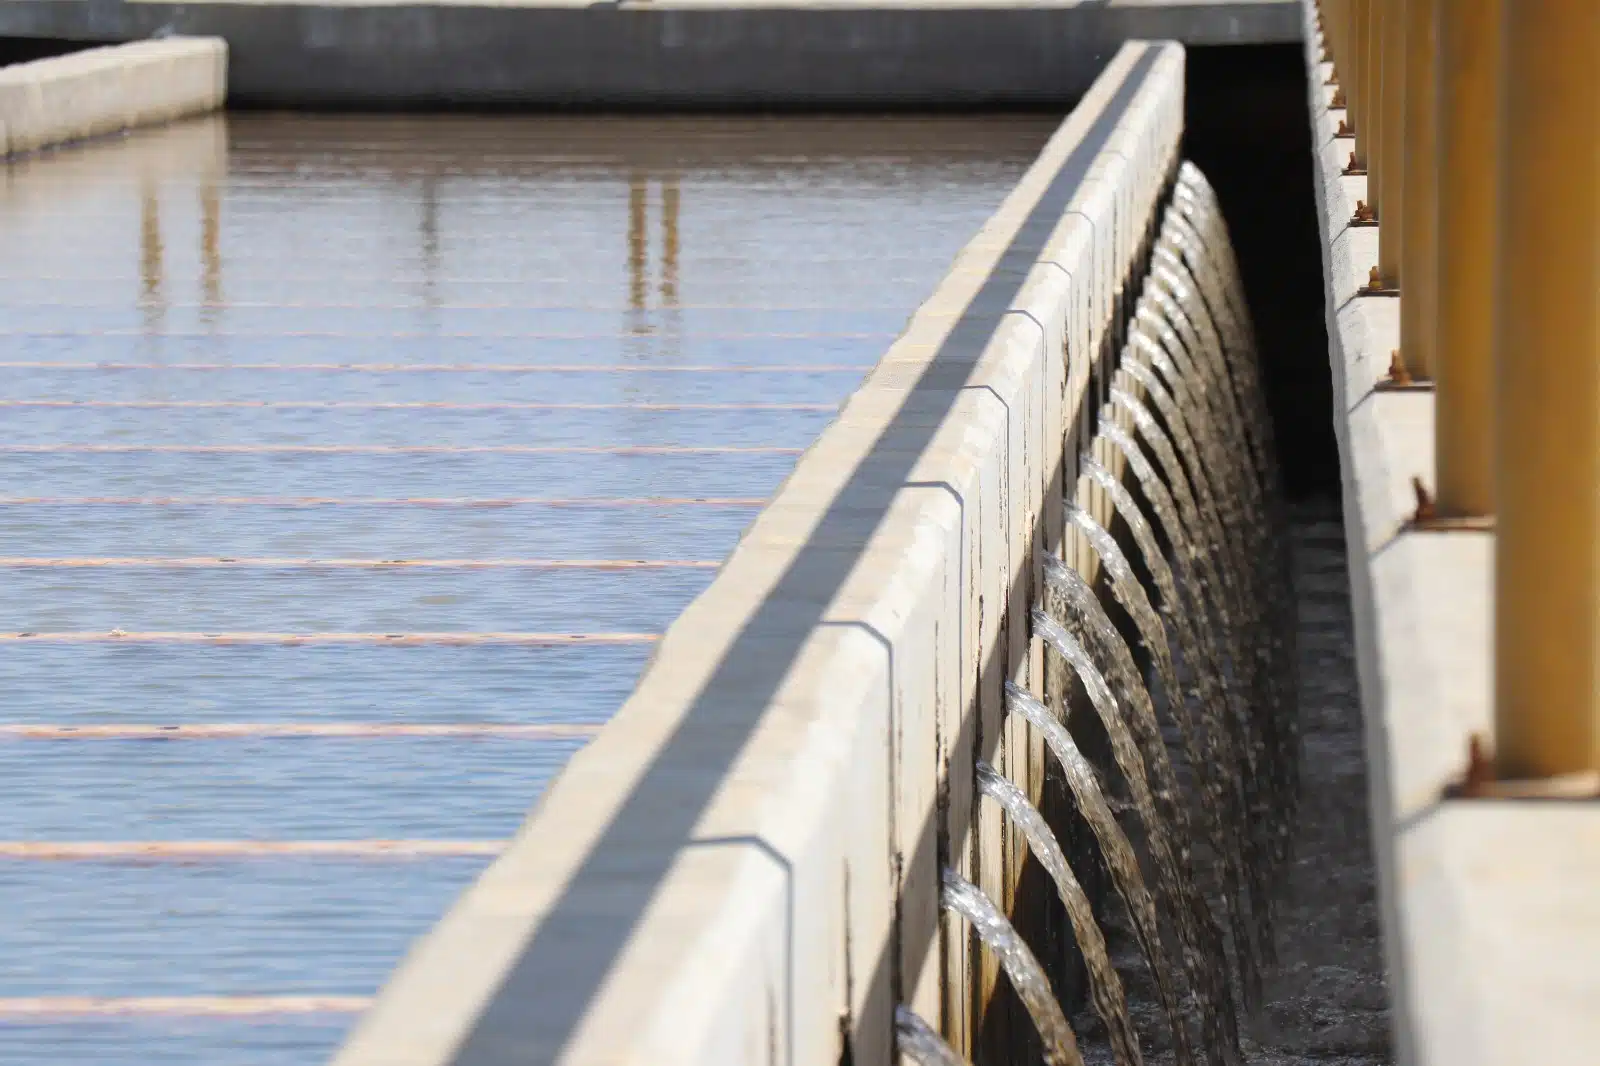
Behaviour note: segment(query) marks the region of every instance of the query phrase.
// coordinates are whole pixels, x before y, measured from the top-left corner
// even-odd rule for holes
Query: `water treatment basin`
[[[25,917],[0,931],[0,1062],[98,1062],[128,1053],[174,1063],[306,1062],[329,1051],[396,961],[498,849],[553,774],[625,697],[661,629],[707,584],[744,527],[1030,161],[1056,122],[1048,117],[739,120],[241,116],[212,118],[14,162],[0,172],[0,389],[7,477],[0,491],[0,765],[19,796],[0,816],[0,907]]]

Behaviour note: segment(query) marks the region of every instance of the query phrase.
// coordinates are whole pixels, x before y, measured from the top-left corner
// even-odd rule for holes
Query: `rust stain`
[[[656,412],[734,411],[761,412],[829,412],[838,410],[838,404],[739,402],[715,403],[549,403],[527,402],[473,403],[441,401],[392,402],[320,401],[160,401],[0,400],[0,409],[61,409],[66,408],[159,410],[164,409],[269,409],[524,411],[631,411]]]
[[[519,724],[474,723],[453,724],[278,722],[248,722],[240,723],[147,724],[105,724],[77,725],[0,723],[0,740],[73,740],[299,738],[478,737],[547,739],[592,737],[600,731],[602,723],[553,723]]]
[[[601,507],[610,508],[699,506],[753,508],[764,506],[769,501],[763,497],[533,497],[475,498],[429,497],[405,498],[372,497],[368,498],[301,496],[208,497],[0,497],[0,506],[239,506],[284,507],[359,506],[454,508],[489,508],[526,506],[561,508]]]
[[[233,996],[204,996],[91,997],[79,996],[0,997],[0,1018],[46,1022],[75,1020],[90,1017],[150,1016],[222,1017],[359,1013],[370,1007],[374,998],[367,996],[330,995],[279,995]]]
[[[462,569],[605,570],[716,569],[721,563],[704,560],[463,559],[257,558],[205,557],[160,558],[156,557],[0,557],[0,568],[130,568],[165,569],[256,568],[282,569],[317,568],[344,569]]]
[[[411,311],[417,306],[413,302],[286,301],[232,300],[226,301],[171,301],[168,309],[301,310]],[[508,302],[452,302],[432,304],[434,310],[447,312],[487,310],[532,313],[606,313],[629,309],[616,304],[532,304]],[[850,305],[818,304],[765,304],[673,303],[674,310],[732,312],[803,312],[854,313],[879,311],[882,307],[870,304]],[[64,310],[121,309],[123,304],[113,301],[48,301],[30,301],[30,306],[60,308]],[[28,278],[34,280],[80,281],[84,279],[73,277]]]
[[[499,855],[506,843],[499,840],[355,840],[291,841],[221,840],[199,841],[0,841],[0,860],[85,861],[193,860],[269,856],[347,857],[459,857]]]
[[[217,633],[185,632],[132,632],[114,630],[107,632],[18,632],[0,633],[0,642],[64,643],[73,644],[111,643],[158,643],[236,645],[375,644],[398,646],[436,645],[503,645],[546,646],[643,644],[659,641],[659,634],[614,632],[586,633],[478,632],[388,633],[365,633],[359,632],[281,633],[248,631]]]
[[[617,340],[619,334],[610,332],[444,331],[435,332],[397,331],[264,330],[250,331],[205,332],[190,330],[162,330],[162,337],[230,340],[248,338],[310,338],[334,340],[472,340],[495,339],[526,341],[555,340]],[[695,332],[696,339],[717,340],[776,340],[875,339],[895,336],[884,332],[728,332]],[[143,329],[51,330],[0,330],[0,336],[39,338],[121,337],[135,338],[143,335]]]
[[[774,446],[724,446],[640,445],[636,446],[514,445],[451,446],[447,445],[299,445],[281,444],[195,445],[50,443],[33,445],[0,444],[0,453],[15,454],[81,453],[238,454],[398,454],[635,455],[774,454],[799,455],[803,448]]]
[[[862,373],[873,369],[875,364],[727,365],[541,364],[503,364],[281,363],[143,363],[24,361],[0,361],[0,369],[39,369],[81,371],[229,371],[387,373],[498,373],[521,374],[554,373],[681,374],[714,373]]]

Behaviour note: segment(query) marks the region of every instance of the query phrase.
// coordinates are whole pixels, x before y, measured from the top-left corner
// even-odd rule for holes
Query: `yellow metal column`
[[[1436,343],[1435,328],[1437,253],[1437,173],[1434,63],[1436,48],[1434,28],[1436,3],[1451,0],[1404,0],[1405,28],[1405,83],[1402,192],[1400,270],[1406,282],[1401,306],[1400,352],[1403,364],[1413,379],[1432,379],[1434,372]]]
[[[1379,218],[1378,278],[1385,287],[1399,287],[1401,280],[1401,253],[1403,245],[1404,207],[1402,199],[1405,157],[1405,55],[1406,23],[1404,1],[1384,0],[1373,5],[1382,9],[1380,44],[1381,57],[1379,125],[1381,171],[1375,179],[1380,189],[1373,203]],[[1374,182],[1369,179],[1369,193]]]
[[[1480,517],[1493,514],[1493,412],[1492,366],[1498,110],[1500,0],[1435,0],[1437,29],[1437,323],[1434,373],[1436,394],[1436,508],[1443,517]]]
[[[1600,501],[1600,156],[1600,4],[1593,0],[1511,0],[1504,8],[1499,246],[1494,357],[1498,421],[1496,468],[1497,536],[1495,577],[1496,771],[1502,779],[1541,779],[1600,768]]]
[[[1334,67],[1334,77],[1340,81],[1342,89],[1347,69],[1347,45],[1344,39],[1345,22],[1349,0],[1328,0],[1322,5],[1324,38],[1327,52]]]
[[[1336,4],[1334,0],[1325,0],[1317,5],[1318,15],[1317,23],[1322,36],[1322,57],[1325,62],[1336,62],[1336,46],[1333,39]]]
[[[1367,169],[1369,177],[1367,202],[1371,205],[1374,192],[1374,183],[1371,178],[1374,134],[1375,127],[1371,113],[1372,96],[1375,88],[1373,77],[1378,65],[1373,62],[1372,27],[1375,16],[1373,12],[1374,0],[1352,0],[1352,28],[1353,32],[1352,73],[1347,92],[1354,92],[1352,99],[1352,123],[1355,134],[1356,165]]]

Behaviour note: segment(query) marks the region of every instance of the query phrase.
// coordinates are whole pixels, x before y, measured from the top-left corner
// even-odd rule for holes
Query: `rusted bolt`
[[[1377,218],[1375,210],[1364,200],[1358,200],[1355,208],[1354,217],[1354,221],[1358,223],[1371,223],[1376,222]]]
[[[1416,500],[1416,508],[1413,521],[1417,523],[1432,522],[1437,516],[1437,508],[1433,497],[1419,477],[1413,477],[1412,485]]]
[[[1398,350],[1394,350],[1391,354],[1391,359],[1387,379],[1390,384],[1398,386],[1407,386],[1412,384],[1413,380]]]
[[[1373,267],[1369,271],[1368,282],[1357,290],[1357,296],[1387,296],[1391,297],[1399,295],[1399,288],[1392,283],[1385,281],[1377,268]],[[1361,220],[1357,219],[1351,224],[1357,224]]]
[[[1457,798],[1477,798],[1485,795],[1496,779],[1492,763],[1488,756],[1485,742],[1480,734],[1474,733],[1469,737],[1467,763],[1464,774],[1460,782],[1446,792]]]
[[[1391,354],[1391,358],[1386,381],[1392,386],[1408,386],[1413,383],[1413,379],[1398,350],[1394,350]]]

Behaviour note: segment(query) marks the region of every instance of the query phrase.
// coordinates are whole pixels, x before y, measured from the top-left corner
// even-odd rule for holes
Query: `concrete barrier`
[[[184,39],[180,38],[93,49],[0,69],[0,156],[21,153],[104,134],[160,123],[218,109],[225,98],[227,71],[227,45],[219,39]]]
[[[712,586],[671,626],[633,696],[594,742],[570,762],[508,848],[409,955],[335,1061],[341,1066],[531,1063],[885,1066],[894,1061],[891,1010],[901,1000],[945,1024],[961,1047],[975,1044],[994,968],[969,952],[966,927],[946,924],[938,907],[938,868],[952,864],[1010,906],[1025,852],[993,808],[973,797],[973,760],[987,757],[1037,796],[1043,781],[1042,746],[1023,723],[1003,719],[1002,681],[1041,688],[1041,660],[1026,627],[1042,550],[1060,549],[1063,469],[1076,469],[1074,420],[1087,403],[1091,366],[1119,312],[1118,296],[1176,164],[1183,109],[1183,51],[1176,45],[1126,45],[860,388],[745,535]]]
[[[1406,527],[1417,507],[1411,478],[1433,479],[1434,411],[1431,391],[1376,391],[1399,341],[1398,300],[1355,295],[1377,258],[1377,229],[1349,227],[1356,200],[1366,197],[1366,177],[1341,175],[1353,142],[1333,135],[1345,112],[1330,110],[1332,91],[1307,2],[1307,48],[1317,196],[1324,247],[1327,314],[1361,690],[1366,726],[1374,844],[1399,1062],[1405,1066],[1465,1066],[1520,1063],[1569,1066],[1595,1062],[1600,1034],[1600,805],[1443,799],[1444,789],[1465,771],[1470,734],[1492,735],[1492,534],[1421,532]]]
[[[131,40],[167,33],[223,37],[232,49],[230,99],[247,105],[375,107],[502,104],[618,108],[912,107],[1067,102],[1079,97],[1125,39],[1169,39],[1192,45],[1293,42],[1300,33],[1297,0],[656,0],[437,0],[421,3],[374,3],[367,0],[226,0],[192,3],[115,0],[0,0],[0,34],[88,40]]]

